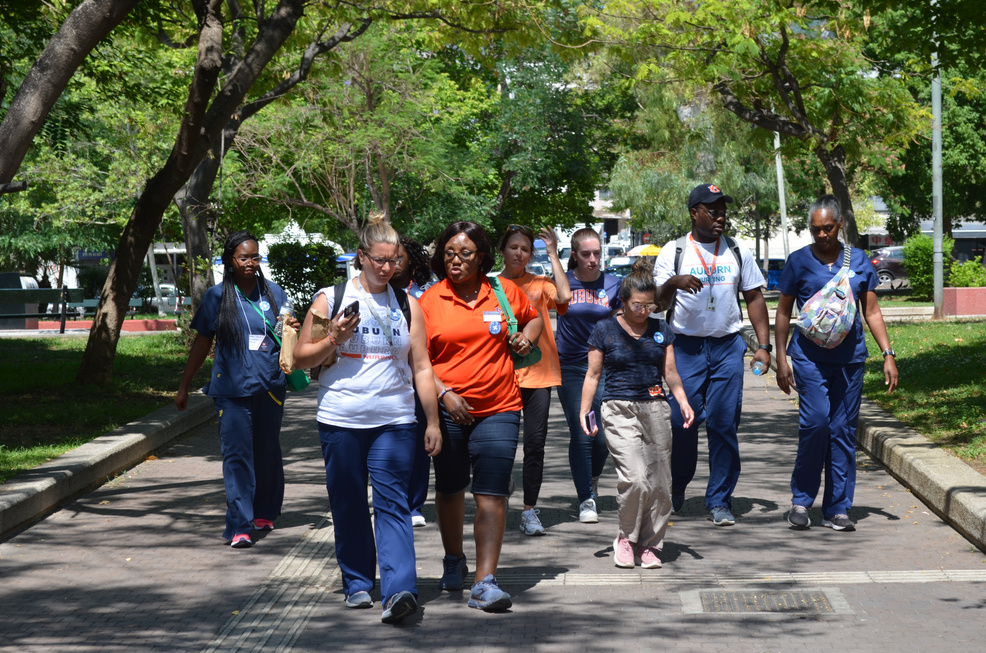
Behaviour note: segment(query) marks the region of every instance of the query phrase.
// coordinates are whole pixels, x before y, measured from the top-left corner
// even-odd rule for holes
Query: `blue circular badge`
[[[856,272],[854,270],[850,270],[848,274],[849,279],[850,278],[854,278],[856,276]]]
[[[659,344],[663,343],[665,339],[664,334],[660,332],[656,332],[653,336],[654,341]]]
[[[391,308],[391,318],[392,322],[399,322],[403,313],[397,308]]]
[[[260,300],[259,305],[262,311],[266,311],[270,310],[271,306],[269,302],[265,300]]]
[[[605,289],[599,289],[597,292],[597,297],[601,299],[603,299],[607,297],[607,293],[606,293]]]
[[[491,335],[498,335],[501,331],[501,322],[497,321],[493,321],[495,322],[490,322],[489,327],[489,331]]]

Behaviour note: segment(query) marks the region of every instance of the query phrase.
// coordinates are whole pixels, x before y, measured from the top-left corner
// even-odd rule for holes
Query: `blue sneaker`
[[[495,577],[491,574],[486,576],[483,580],[476,583],[472,586],[470,598],[467,606],[489,612],[499,612],[507,610],[513,605],[510,596],[498,587]]]
[[[446,555],[443,559],[444,572],[440,582],[441,589],[447,591],[460,591],[464,588],[465,578],[468,572],[467,562],[465,557],[459,558],[453,555]]]
[[[715,506],[711,509],[709,519],[711,519],[716,526],[723,526],[735,524],[735,519],[730,510],[727,506],[722,505],[720,506]]]
[[[399,623],[406,617],[417,612],[418,606],[414,595],[409,591],[402,591],[393,595],[385,602],[385,606],[381,618],[382,623],[394,624]]]

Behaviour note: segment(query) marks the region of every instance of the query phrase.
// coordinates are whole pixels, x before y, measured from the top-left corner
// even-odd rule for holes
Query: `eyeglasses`
[[[246,256],[242,256],[234,257],[234,259],[242,264],[246,264],[248,262],[260,263],[262,261],[262,257],[259,255],[250,257]]]
[[[371,256],[367,254],[363,253],[363,257],[364,256],[374,263],[377,267],[382,267],[389,263],[392,266],[397,266],[403,261],[403,257],[388,258]]]
[[[715,218],[725,218],[727,213],[727,209],[713,209],[707,206],[702,205],[706,212],[711,216]]]
[[[534,234],[533,230],[526,226],[517,224],[512,224],[507,227],[507,234],[514,232],[519,232],[529,237],[533,240]]]
[[[444,259],[447,261],[451,261],[457,257],[463,262],[467,262],[473,259],[477,252],[473,251],[465,250],[456,251],[452,250],[446,250],[444,253]]]
[[[643,304],[635,302],[629,304],[629,309],[637,314],[647,308],[648,313],[653,312],[657,308],[656,304],[650,303]]]

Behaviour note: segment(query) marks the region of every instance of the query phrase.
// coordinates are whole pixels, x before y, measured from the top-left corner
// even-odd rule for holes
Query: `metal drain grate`
[[[702,611],[708,613],[772,613],[805,614],[836,614],[825,592],[821,590],[774,590],[762,591],[740,590],[705,590],[700,592]]]

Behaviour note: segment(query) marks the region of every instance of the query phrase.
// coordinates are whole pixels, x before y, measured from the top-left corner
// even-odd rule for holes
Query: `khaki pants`
[[[640,546],[661,549],[671,512],[671,470],[670,465],[672,442],[670,419],[671,410],[666,400],[659,399],[650,401],[609,400],[602,403],[601,413],[607,444],[618,475],[618,505],[621,536]]]

